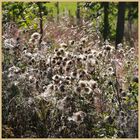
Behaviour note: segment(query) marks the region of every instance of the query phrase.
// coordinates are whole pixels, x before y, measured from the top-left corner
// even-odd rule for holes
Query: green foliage
[[[103,2],[99,3],[100,2],[86,2],[83,6],[87,8],[88,10],[89,8],[88,15],[87,13],[88,18],[92,18],[93,22],[95,22],[95,20],[93,20],[99,16],[101,20],[102,21],[98,23],[100,24],[99,26],[100,28],[99,29],[103,35],[104,26],[104,22],[103,20],[104,16],[103,7]],[[116,31],[116,27],[118,11],[118,3],[110,2],[109,5],[109,10],[108,8],[109,12],[109,36],[108,38],[113,41],[114,39],[115,41]],[[127,3],[126,8],[125,20],[128,21],[126,20],[131,20],[132,22],[137,21],[138,15],[138,3],[136,2],[132,2],[134,3]]]
[[[36,17],[39,17],[39,6],[41,7],[43,16],[44,18],[48,13],[48,11],[46,5],[45,7],[46,3],[34,3],[32,2],[28,3],[22,2],[18,2],[10,3],[9,5],[9,2],[5,2],[2,4],[3,12],[3,23],[8,23],[6,22],[12,21],[18,24],[20,27],[24,27],[26,29],[31,28],[36,30],[38,27],[38,18]]]
[[[35,29],[35,31],[38,27],[38,23],[37,19],[39,18],[39,8],[40,6],[42,11],[44,22],[47,20],[46,16],[56,16],[56,9],[55,2],[50,3],[48,2],[37,2],[39,3],[31,2],[27,3],[23,2],[4,2],[2,3],[3,19],[3,23],[6,23],[12,21],[18,24],[20,27],[29,28],[29,27]],[[76,10],[76,3],[71,3],[68,5],[69,4],[62,2],[64,3],[60,3],[60,7],[59,5],[60,11],[61,13],[65,11],[65,9],[70,10],[71,14],[74,15]]]
[[[54,17],[57,15],[56,2],[46,2],[36,3],[32,2],[28,3],[22,2],[10,2],[12,3],[7,2],[3,2],[2,4],[3,12],[3,23],[9,22],[12,21],[18,23],[18,24],[20,27],[29,28],[36,30],[38,29],[39,24],[37,19],[39,18],[39,6],[40,4],[43,16],[44,23],[47,19],[47,17]],[[81,14],[85,16],[86,16],[87,19],[92,19],[93,21],[93,26],[96,26],[97,22],[96,19],[99,15],[100,19],[99,24],[99,29],[102,34],[104,29],[104,24],[103,20],[104,16],[103,9],[103,1],[102,3],[96,2],[88,2],[84,3],[82,2],[80,3],[81,7]],[[109,29],[108,38],[110,38],[110,40],[114,40],[115,39],[116,31],[116,25],[118,9],[118,3],[114,3],[112,2],[110,3],[109,4]],[[127,20],[131,20],[133,23],[138,17],[138,4],[135,2],[131,3],[127,3],[126,10],[126,14],[125,19]],[[71,15],[76,16],[76,2],[67,3],[65,2],[60,2],[59,5],[59,10],[61,15],[65,10],[66,8],[70,13]],[[85,8],[89,9],[88,12],[88,13],[83,9]]]

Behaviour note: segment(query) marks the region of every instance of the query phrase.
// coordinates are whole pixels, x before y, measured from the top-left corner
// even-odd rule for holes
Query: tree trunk
[[[59,2],[56,2],[57,15],[57,22],[59,22]]]
[[[80,4],[81,3],[77,2],[77,9],[76,14],[77,26],[80,22]]]
[[[132,14],[133,10],[131,6],[132,5],[129,5],[128,18],[128,30],[129,28],[128,33],[128,39],[131,47],[132,46],[134,45],[132,39],[131,41],[132,33]]]
[[[104,12],[104,24],[103,35],[104,41],[108,38],[109,32],[109,23],[108,18],[109,10],[108,12],[109,8],[109,2],[103,2]]]
[[[117,48],[117,44],[122,43],[123,39],[124,31],[125,15],[125,2],[119,2],[118,7],[118,17],[117,21],[116,36],[116,50]]]
[[[42,41],[43,33],[43,18],[42,11],[42,7],[41,3],[38,2],[37,4],[39,8],[39,22],[40,28],[40,32],[41,38],[40,36],[39,45]]]

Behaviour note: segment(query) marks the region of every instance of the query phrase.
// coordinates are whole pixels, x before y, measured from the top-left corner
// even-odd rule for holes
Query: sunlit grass
[[[60,14],[64,12],[65,12],[65,10],[71,11],[69,12],[74,16],[75,16],[76,8],[77,3],[75,2],[59,2],[59,4]],[[46,5],[49,10],[52,9],[53,11],[53,13],[54,17],[57,13],[56,6],[55,7],[55,2],[50,2],[52,3],[46,3]]]

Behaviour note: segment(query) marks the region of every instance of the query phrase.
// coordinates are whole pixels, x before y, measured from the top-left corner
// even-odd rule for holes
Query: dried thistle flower
[[[61,43],[60,46],[66,48],[69,46],[65,43]]]
[[[97,87],[97,82],[93,80],[90,80],[88,83],[91,88],[94,89]]]
[[[123,44],[121,43],[120,42],[117,46],[119,49],[122,48]]]
[[[81,41],[84,45],[87,41],[87,37],[85,38],[81,38],[80,43]]]
[[[85,117],[86,117],[87,114],[86,113],[82,111],[77,111],[79,112],[73,113],[73,116],[72,117],[68,117],[69,122],[71,120],[77,123],[78,125],[83,122]]]
[[[65,92],[65,85],[63,84],[62,83],[59,87],[60,92]]]
[[[109,72],[113,72],[113,70],[114,72],[113,67],[109,67],[108,70]]]
[[[76,93],[80,93],[82,89],[82,88],[78,86],[78,87],[75,88],[75,91]]]
[[[40,38],[40,34],[36,32],[31,35],[31,39],[39,40]]]
[[[75,41],[74,40],[70,40],[69,43],[69,45],[74,45]]]
[[[55,83],[58,83],[60,80],[60,76],[59,75],[55,75],[51,78],[53,79]]]
[[[110,45],[106,45],[105,48],[105,50],[110,51],[112,47]]]
[[[59,48],[59,50],[58,50],[62,56],[63,54],[64,56],[65,52],[64,48]]]
[[[87,81],[83,80],[80,80],[78,84],[79,84],[79,87],[84,88],[87,86]]]
[[[77,74],[76,70],[75,72],[71,72],[71,76],[72,78],[76,78]]]

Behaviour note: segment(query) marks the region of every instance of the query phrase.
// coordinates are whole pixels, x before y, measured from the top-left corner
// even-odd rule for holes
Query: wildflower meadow
[[[73,2],[69,3],[55,2],[3,2],[2,5],[2,137],[5,138],[138,138],[138,49],[138,2]]]

